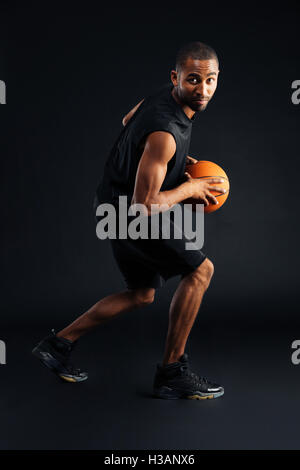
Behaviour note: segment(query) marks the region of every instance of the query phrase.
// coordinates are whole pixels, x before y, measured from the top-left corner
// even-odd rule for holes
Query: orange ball
[[[229,190],[230,186],[228,177],[224,170],[218,165],[213,162],[209,161],[203,161],[199,160],[198,163],[186,165],[185,171],[187,171],[191,176],[193,178],[207,179],[219,177],[224,179],[224,183],[212,183],[212,184],[223,188],[228,191],[225,193],[220,193],[220,192],[211,190],[210,192],[217,198],[219,204],[215,204],[209,200],[209,205],[203,208],[205,213],[210,213],[215,211],[219,209],[224,204],[227,199],[229,194]],[[182,202],[192,204],[192,210],[195,211],[196,209],[196,204],[201,204],[203,201],[192,198],[187,199]]]

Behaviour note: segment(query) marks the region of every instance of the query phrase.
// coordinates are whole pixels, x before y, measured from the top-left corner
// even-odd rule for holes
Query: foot
[[[210,382],[208,379],[197,375],[190,370],[189,362],[187,354],[183,354],[179,359],[179,362],[172,363],[164,366],[157,364],[157,369],[154,380],[153,393],[155,397],[167,399],[177,399],[182,398],[203,400],[201,399],[210,399],[219,397],[224,394],[224,388],[218,384]]]
[[[88,373],[74,368],[70,361],[70,355],[76,343],[77,342],[72,342],[64,338],[57,337],[53,329],[51,334],[45,337],[32,351],[33,355],[39,359],[42,363],[63,380],[69,382],[81,382],[88,379]]]

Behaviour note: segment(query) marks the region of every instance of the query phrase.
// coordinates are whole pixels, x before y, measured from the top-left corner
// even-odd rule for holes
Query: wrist
[[[185,195],[184,199],[193,197],[194,195],[193,184],[191,182],[187,181],[183,183],[182,182],[183,191]]]

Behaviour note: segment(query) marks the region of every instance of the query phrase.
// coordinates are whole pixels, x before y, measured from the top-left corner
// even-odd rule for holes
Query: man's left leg
[[[214,270],[213,264],[207,257],[200,265],[200,266],[189,274],[183,277],[176,290],[170,306],[169,317],[169,324],[166,342],[165,352],[163,360],[164,365],[178,361],[184,352],[186,343],[198,312],[204,295],[209,286]]]

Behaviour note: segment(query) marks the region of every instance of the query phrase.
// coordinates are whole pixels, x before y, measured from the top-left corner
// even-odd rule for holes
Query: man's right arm
[[[127,126],[126,125],[133,115],[137,110],[144,100],[143,98],[134,108],[133,108],[126,114],[122,120],[122,121],[123,126]]]

